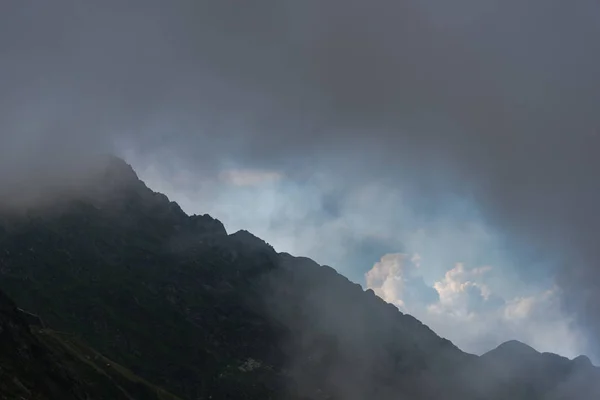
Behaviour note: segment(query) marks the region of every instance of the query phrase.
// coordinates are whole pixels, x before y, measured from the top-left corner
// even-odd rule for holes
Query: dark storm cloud
[[[476,200],[486,219],[504,232],[510,246],[527,258],[561,268],[559,282],[566,293],[566,304],[592,334],[600,335],[600,321],[593,309],[600,301],[599,245],[600,229],[600,181],[598,177],[600,78],[600,8],[595,1],[530,0],[390,1],[343,0],[171,1],[6,1],[0,7],[0,176],[4,181],[36,176],[37,166],[69,168],[87,158],[81,154],[114,150],[123,143],[167,166],[210,169],[224,162],[285,169],[299,178],[315,169],[329,172],[350,186],[363,179],[377,179],[411,188],[421,207],[435,209],[442,193],[457,193]]]

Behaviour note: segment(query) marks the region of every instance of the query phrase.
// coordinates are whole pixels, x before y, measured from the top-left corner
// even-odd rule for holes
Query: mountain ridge
[[[582,359],[565,361],[526,350],[534,368],[523,370],[522,346],[509,342],[479,357],[464,352],[412,316],[405,314],[328,266],[322,266],[308,258],[279,253],[261,239],[244,230],[229,234],[220,221],[208,215],[187,215],[176,203],[146,187],[128,163],[112,157],[105,171],[100,170],[84,185],[92,191],[72,191],[57,204],[37,210],[30,208],[20,215],[0,213],[0,287],[24,308],[38,313],[51,328],[75,333],[111,359],[145,379],[187,399],[229,398],[250,399],[268,398],[289,400],[312,399],[501,399],[505,398],[566,399],[584,386],[589,399],[600,392],[592,377],[599,373]],[[522,376],[506,373],[517,369]],[[576,382],[575,389],[563,382]]]

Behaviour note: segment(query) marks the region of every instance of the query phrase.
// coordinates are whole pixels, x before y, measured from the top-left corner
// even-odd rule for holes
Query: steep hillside
[[[83,186],[36,208],[6,209],[0,219],[0,285],[21,307],[39,314],[50,327],[75,334],[127,370],[186,399],[402,399],[546,399],[550,392],[558,395],[558,378],[551,374],[543,377],[557,384],[538,389],[540,382],[514,378],[506,373],[522,364],[520,355],[498,363],[495,356],[479,358],[465,353],[412,317],[403,313],[335,272],[308,259],[277,253],[272,247],[245,230],[229,235],[221,223],[209,216],[189,216],[163,195],[150,191],[125,162],[112,158],[109,165]],[[48,332],[45,341],[49,347],[62,336]],[[592,384],[586,395],[596,396]],[[589,376],[600,376],[593,367]],[[558,377],[572,376],[563,370]],[[598,380],[582,375],[586,382]],[[72,341],[65,348],[78,348]]]
[[[0,399],[21,399],[34,398],[42,400],[64,398],[65,400],[84,399],[83,392],[77,382],[70,376],[66,370],[55,363],[50,355],[31,333],[28,326],[13,303],[0,292]]]
[[[163,390],[135,376],[124,368],[115,364],[70,335],[61,334],[37,327],[31,330],[26,317],[5,295],[0,292],[0,399],[13,400],[35,399],[40,400],[129,400],[133,399],[146,400],[179,400]]]
[[[131,371],[107,358],[85,344],[82,340],[71,334],[54,331],[47,329],[33,331],[39,341],[50,353],[55,360],[65,367],[74,378],[78,380],[85,390],[88,398],[107,400],[179,400],[177,397],[135,375]]]

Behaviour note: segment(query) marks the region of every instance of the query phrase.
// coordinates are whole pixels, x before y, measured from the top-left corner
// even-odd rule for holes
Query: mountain
[[[13,302],[0,291],[0,399],[13,400],[33,399],[42,400],[62,399],[67,400],[129,400],[135,398],[158,400],[178,400],[178,398],[134,375],[126,369],[118,365],[91,349],[78,339],[70,335],[52,331],[37,326],[33,330],[29,325],[32,317],[16,307]]]
[[[486,374],[492,377],[495,393],[503,398],[552,399],[585,399],[598,398],[600,387],[598,380],[600,376],[600,368],[594,367],[587,357],[581,356],[572,360],[550,353],[539,353],[528,345],[515,341],[508,341],[480,357],[485,366]]]
[[[76,399],[83,399],[82,395],[77,395],[77,386],[64,369],[55,364],[49,355],[31,333],[26,323],[20,315],[15,305],[4,295],[0,292],[0,399],[12,399],[27,398],[31,393],[35,393],[37,398],[46,399],[63,398],[67,400]]]
[[[52,331],[37,338],[48,348],[63,347],[101,356],[127,375],[157,385],[184,399],[283,399],[287,400],[358,399],[587,399],[598,398],[600,371],[583,359],[567,360],[510,342],[481,357],[468,354],[434,333],[428,327],[337,273],[334,269],[304,258],[276,252],[270,245],[244,230],[229,235],[221,222],[207,215],[186,215],[176,203],[148,188],[122,159],[112,158],[76,185],[60,186],[46,202],[14,202],[0,209],[0,286],[20,307],[39,316]],[[130,398],[146,399],[149,394],[140,392]],[[81,373],[77,365],[70,366],[74,376]]]

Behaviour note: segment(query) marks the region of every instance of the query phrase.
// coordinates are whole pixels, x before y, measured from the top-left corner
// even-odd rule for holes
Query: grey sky
[[[90,152],[114,151],[130,156],[131,162],[159,185],[165,185],[194,212],[216,211],[233,221],[240,218],[288,247],[309,250],[326,262],[357,263],[347,273],[357,279],[387,252],[423,252],[426,246],[432,271],[425,279],[431,286],[458,262],[491,263],[504,274],[498,286],[518,285],[548,287],[555,278],[565,315],[573,317],[590,338],[600,336],[600,321],[594,309],[600,300],[599,250],[596,242],[600,234],[598,163],[600,84],[600,4],[591,0],[505,0],[415,1],[317,0],[197,1],[133,1],[6,0],[0,6],[0,183],[7,189],[9,183],[47,180],[51,171],[78,171]],[[267,189],[233,189],[223,182],[223,170],[261,169],[285,177]],[[230,196],[243,194],[249,199],[265,200],[253,219]],[[436,239],[419,239],[419,226]],[[293,229],[277,225],[278,220],[294,224]],[[481,239],[482,229],[493,239]],[[329,241],[318,240],[322,231]]]

